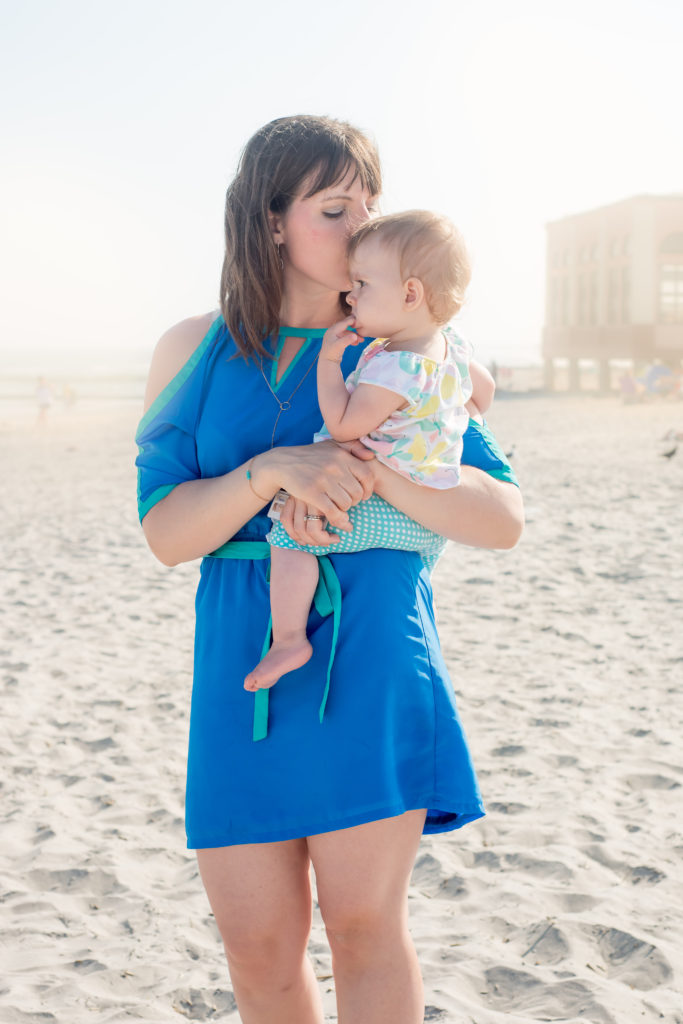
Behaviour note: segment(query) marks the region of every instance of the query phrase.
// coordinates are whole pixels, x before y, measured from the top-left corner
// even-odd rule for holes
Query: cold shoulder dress
[[[190,849],[284,840],[326,832],[401,814],[409,809],[428,808],[425,833],[452,830],[483,815],[482,801],[436,631],[429,575],[418,553],[383,549],[327,556],[325,577],[336,592],[340,607],[331,615],[324,592],[311,611],[307,630],[315,652],[307,665],[282,677],[274,688],[255,695],[244,690],[243,678],[261,658],[269,628],[268,549],[263,540],[271,525],[264,508],[219,551],[202,559],[196,601],[196,631],[186,799],[186,830]],[[138,497],[140,520],[177,485],[190,479],[221,476],[270,447],[278,407],[258,366],[242,359],[222,319],[218,318],[185,366],[158,397],[138,426]],[[303,346],[278,382],[276,359],[263,367],[281,403],[292,403],[279,417],[275,445],[309,444],[322,419],[317,403],[315,366],[323,331],[284,330],[272,349],[277,357],[285,336],[304,336]],[[480,466],[503,480],[515,478],[487,430],[469,429],[464,438],[463,463]],[[360,350],[350,348],[342,365],[345,375],[352,371]]]

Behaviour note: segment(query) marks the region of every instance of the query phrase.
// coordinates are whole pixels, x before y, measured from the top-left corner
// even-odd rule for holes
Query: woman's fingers
[[[353,441],[340,442],[336,442],[339,447],[341,447],[352,454],[357,458],[368,461],[375,458],[375,453],[359,440],[351,440]]]
[[[321,513],[319,509],[309,505],[305,519],[306,525],[307,543],[318,546],[329,546],[330,544],[337,543],[339,539],[338,535],[328,533],[325,528],[327,520],[325,516]]]
[[[311,446],[279,449],[277,457],[280,467],[278,478],[279,485],[296,497],[320,510],[334,527],[343,528],[348,525],[347,509],[367,497],[373,492],[375,475],[373,461],[358,458],[331,442],[322,442]],[[297,534],[303,527],[304,511],[295,505],[292,511],[292,519],[287,515],[285,520]]]
[[[306,525],[305,516],[307,512],[307,505],[305,502],[298,500],[295,506],[293,518],[293,538],[298,543],[302,544],[307,543],[306,532]]]
[[[281,514],[280,523],[292,539],[298,544],[324,546],[336,543],[339,539],[338,535],[329,533],[325,529],[326,517],[321,510],[301,500],[290,497]]]

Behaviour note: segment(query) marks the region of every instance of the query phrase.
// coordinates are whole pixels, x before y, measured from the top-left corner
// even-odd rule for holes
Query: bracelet
[[[252,478],[251,467],[254,460],[256,457],[255,455],[249,462],[247,466],[246,473],[246,478],[250,488],[253,494],[263,503],[266,503],[271,499],[267,498],[263,498],[255,489],[252,482]]]

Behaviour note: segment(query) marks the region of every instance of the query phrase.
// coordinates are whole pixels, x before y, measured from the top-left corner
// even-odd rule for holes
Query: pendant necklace
[[[282,414],[291,408],[291,400],[302,385],[313,367],[317,362],[317,357],[315,357],[289,396],[285,401],[281,401],[276,392],[271,385],[265,372],[263,365],[262,357],[259,357],[259,367],[264,380],[268,389],[278,405],[279,410],[274,422],[270,445],[271,450],[274,446],[275,435],[277,427]],[[305,336],[309,337],[319,333],[321,334],[325,331],[307,331]],[[300,337],[294,329],[290,332],[287,332],[285,336]]]

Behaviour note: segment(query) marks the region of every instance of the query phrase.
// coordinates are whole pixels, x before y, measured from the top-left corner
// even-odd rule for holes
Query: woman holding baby
[[[376,150],[364,135],[346,123],[304,115],[272,121],[250,139],[226,198],[226,250],[221,289],[221,312],[184,321],[163,335],[154,355],[138,437],[139,507],[146,538],[157,557],[168,566],[201,557],[188,766],[186,820],[189,847],[197,850],[200,871],[225,947],[240,1014],[246,1024],[321,1024],[323,1016],[317,984],[306,950],[311,924],[311,864],[315,873],[317,896],[332,952],[340,1024],[417,1024],[424,1017],[420,973],[407,926],[407,887],[421,834],[450,831],[484,814],[480,796],[436,633],[429,576],[417,542],[405,550],[378,545],[353,553],[333,554],[361,506],[383,509],[409,538],[412,530],[489,548],[511,548],[521,533],[521,501],[510,470],[485,427],[472,419],[462,438],[458,486],[428,487],[395,470],[357,439],[311,441],[322,425],[317,390],[318,362],[327,328],[353,326],[346,297],[357,286],[350,280],[346,246],[353,232],[375,216],[382,183]],[[242,682],[271,648],[269,506],[279,491],[288,492],[280,522],[293,542],[323,552],[306,631],[312,650],[301,667],[286,670],[275,687],[249,692]],[[354,372],[362,346],[335,341],[333,352],[343,378]]]

